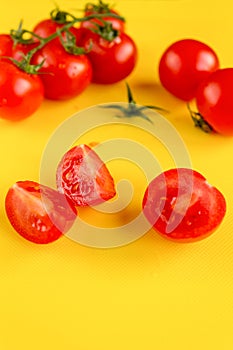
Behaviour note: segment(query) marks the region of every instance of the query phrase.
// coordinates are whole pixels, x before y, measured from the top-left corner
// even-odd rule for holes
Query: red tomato
[[[87,21],[81,22],[80,26],[86,28],[92,29],[96,29],[96,24],[101,26],[102,24],[103,26],[103,21],[106,21],[112,24],[113,29],[123,32],[125,28],[125,24],[123,20],[109,16],[105,16],[107,17],[103,17],[100,19],[94,18]],[[84,17],[97,14],[106,14],[104,13],[119,15],[119,13],[113,9],[109,8],[109,5],[104,3],[101,0],[98,5],[96,5],[89,3],[86,7]]]
[[[10,35],[6,34],[0,34],[0,56],[6,56],[11,57],[12,55],[12,51],[13,41]],[[3,60],[2,57],[1,60]]]
[[[96,205],[112,198],[116,195],[113,179],[106,166],[96,153],[96,152],[86,145],[80,145],[72,148],[64,155],[57,169],[57,184],[58,190],[70,198],[74,205],[79,206]]]
[[[51,19],[46,19],[41,21],[34,27],[33,32],[37,35],[42,38],[46,38],[53,34],[54,33],[59,29],[60,29],[65,25],[63,24],[58,23],[50,18]],[[72,27],[68,30],[75,35],[77,29],[74,27]],[[35,38],[35,41],[39,40]],[[63,35],[64,37],[64,34]]]
[[[87,55],[91,62],[93,69],[93,76],[92,80],[94,83],[105,84],[111,84],[122,80],[128,76],[133,70],[136,64],[137,58],[137,49],[134,42],[127,34],[123,33],[119,34],[116,38],[111,41],[105,39],[98,34],[91,31],[91,30],[84,28],[80,28],[77,37],[77,45],[84,47],[86,51],[90,50]]]
[[[87,87],[90,84],[92,76],[92,67],[90,62],[86,55],[74,55],[67,52],[60,43],[58,38],[49,42],[41,49],[34,54],[31,60],[32,64],[40,64],[44,61],[42,66],[38,72],[42,73],[40,76],[44,86],[46,98],[56,100],[68,99],[76,96],[82,93]]]
[[[32,43],[26,44],[18,43],[15,45],[10,35],[6,34],[0,34],[0,56],[5,56],[13,58],[18,61],[21,61],[24,55],[28,54],[27,53],[38,45],[38,43]],[[4,58],[0,59],[3,60],[7,62],[11,62],[10,61],[9,59],[2,59]]]
[[[37,47],[38,45],[38,43],[23,44],[19,43],[12,47],[12,58],[19,62],[26,56],[29,51]]]
[[[184,168],[171,169],[157,176],[149,185],[146,190],[143,200],[143,211],[146,217],[153,227],[158,232],[164,237],[177,241],[184,242],[190,242],[202,239],[210,235],[219,225],[225,216],[226,208],[226,203],[223,195],[215,187],[211,186],[201,174],[193,170]]]
[[[0,117],[6,119],[15,120],[19,120],[27,117],[34,113],[38,109],[41,104],[43,100],[44,94],[43,96],[44,91],[42,83],[40,79],[37,75],[31,75],[19,69],[11,63],[0,61]]]
[[[76,209],[72,205],[65,197],[65,196],[46,186],[44,186],[32,181],[18,181],[9,190],[6,196],[5,203],[6,212],[10,222],[13,227],[21,236],[30,241],[36,243],[44,244],[52,242],[56,240],[71,227],[77,215]]]
[[[159,64],[159,75],[162,85],[172,94],[178,98],[188,102],[195,97],[197,88],[202,81],[212,72],[219,68],[219,61],[215,52],[207,45],[199,41],[191,39],[184,39],[174,43],[166,49],[161,58]]]
[[[233,76],[233,68],[226,68],[224,69],[220,69],[210,75],[199,87],[197,91],[196,100],[197,107],[200,114],[202,115],[203,119],[209,123],[215,131],[221,134],[226,135],[233,136],[233,100],[232,96]]]

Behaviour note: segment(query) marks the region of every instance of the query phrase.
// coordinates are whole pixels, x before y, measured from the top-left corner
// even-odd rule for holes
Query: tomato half
[[[58,190],[68,196],[75,206],[79,206],[96,205],[102,202],[110,199],[114,197],[116,193],[113,179],[106,166],[94,150],[86,145],[80,145],[72,148],[64,155],[57,168],[57,184]]]
[[[65,196],[46,186],[44,186],[32,181],[18,181],[9,190],[5,199],[5,205],[6,213],[10,222],[13,227],[21,236],[30,241],[35,243],[44,244],[52,242],[56,240],[71,227],[77,215],[76,210]]]
[[[43,85],[40,79],[37,75],[31,75],[21,70],[11,63],[0,61],[0,117],[5,119],[14,120],[19,120],[27,117],[34,113],[38,109],[42,102],[44,97],[44,90]]]
[[[166,238],[181,242],[190,242],[202,239],[210,235],[221,223],[226,213],[226,202],[224,197],[220,191],[209,184],[205,178],[198,172],[190,169],[182,168],[171,169],[157,176],[149,185],[146,190],[143,200],[143,211],[146,217],[156,231]]]
[[[202,116],[204,120],[208,122],[216,132],[228,136],[233,136],[233,100],[232,96],[233,78],[233,68],[226,68],[224,69],[220,69],[210,75],[199,87],[197,91],[196,100],[196,104],[199,112]]]
[[[127,77],[133,70],[136,64],[137,58],[137,48],[133,40],[125,33],[121,33],[111,41],[106,39],[86,28],[80,28],[80,29],[77,35],[77,45],[83,47],[88,51],[87,55],[91,62],[93,69],[93,73],[92,82],[100,84],[110,84],[118,82]]]
[[[183,39],[171,44],[165,51],[160,59],[159,66],[159,77],[162,84],[169,92],[178,98],[186,101],[190,101],[195,97],[198,86],[208,75],[219,68],[219,60],[214,50],[204,43],[193,39]]]
[[[46,44],[46,45],[35,53],[32,58],[32,64],[37,65],[43,63],[43,64],[39,71],[44,74],[41,74],[40,77],[43,83],[45,92],[45,97],[49,99],[58,100],[70,99],[82,93],[87,88],[91,81],[92,77],[92,67],[90,61],[87,56],[83,54],[79,55],[76,55],[66,52],[58,39],[54,39]]]

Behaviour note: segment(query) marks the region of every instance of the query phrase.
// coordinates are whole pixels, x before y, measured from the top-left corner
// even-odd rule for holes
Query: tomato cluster
[[[0,117],[12,120],[18,120],[28,117],[37,110],[44,98],[59,100],[69,99],[79,95],[92,83],[101,84],[113,84],[127,77],[134,69],[137,59],[137,48],[133,39],[125,33],[124,19],[100,0],[99,6],[88,4],[83,17],[77,18],[69,13],[57,10],[52,11],[50,18],[42,20],[30,31],[23,29],[21,23],[17,30],[12,30],[10,34],[0,34]],[[30,33],[30,38],[25,37]]]
[[[162,84],[171,94],[184,101],[189,102],[195,99],[198,112],[190,112],[196,126],[200,127],[206,132],[213,131],[225,135],[233,136],[233,101],[231,91],[233,84],[233,68],[220,68],[219,58],[214,50],[209,46],[202,42],[192,39],[182,39],[171,44],[165,51],[161,57],[159,64],[159,76]]]

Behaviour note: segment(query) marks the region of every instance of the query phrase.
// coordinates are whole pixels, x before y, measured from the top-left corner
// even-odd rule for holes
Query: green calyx
[[[74,19],[75,21],[75,16],[65,11],[60,11],[58,7],[50,12],[50,16],[53,21],[59,24],[66,24],[72,22]]]
[[[189,104],[187,104],[187,107],[190,113],[190,115],[194,123],[194,126],[198,128],[199,128],[206,133],[210,133],[214,132],[213,128],[212,127],[208,122],[204,120],[203,116],[198,112],[192,111]]]
[[[29,32],[27,30],[23,29],[22,24],[23,26],[23,21],[21,20],[17,29],[15,31],[14,29],[10,31],[10,35],[13,41],[13,45],[15,45],[19,43],[24,44],[30,44],[34,42],[32,37],[30,34],[28,38],[28,36]]]
[[[91,3],[87,3],[85,7],[85,11],[92,11],[96,13],[106,13],[110,12],[110,5],[106,3],[105,3],[101,0],[99,0],[99,3],[97,4]]]
[[[90,29],[94,32],[100,36],[104,39],[110,42],[114,40],[119,35],[119,31],[113,28],[112,24],[109,22],[102,20],[101,19],[102,24],[99,24],[95,23],[95,29]]]
[[[115,109],[120,111],[122,115],[116,115],[116,117],[121,118],[126,118],[139,117],[146,120],[152,124],[153,124],[153,121],[143,112],[148,109],[160,110],[158,111],[168,112],[168,111],[162,108],[155,106],[150,105],[142,106],[138,106],[135,101],[133,97],[132,92],[127,82],[126,84],[128,100],[128,105],[126,108],[117,104],[111,104],[104,106],[102,106],[102,108],[111,109]]]

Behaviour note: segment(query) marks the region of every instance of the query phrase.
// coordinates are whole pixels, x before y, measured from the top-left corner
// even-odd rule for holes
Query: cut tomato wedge
[[[80,145],[72,148],[64,155],[57,168],[57,184],[58,190],[66,195],[72,201],[75,206],[97,205],[114,197],[116,193],[113,179],[109,171],[104,163],[97,154],[96,152],[86,145]]]
[[[16,231],[23,237],[31,242],[43,244],[49,243],[55,241],[71,228],[77,215],[77,211],[72,204],[66,197],[55,190],[32,181],[18,181],[9,190],[6,196],[5,203],[6,213],[11,224]]]
[[[209,236],[221,223],[226,213],[226,202],[224,197],[220,191],[208,183],[206,179],[199,172],[185,168],[180,168],[178,169],[171,169],[157,176],[149,185],[146,190],[143,200],[143,211],[146,217],[156,231],[165,237],[173,240],[185,242],[195,241]]]

